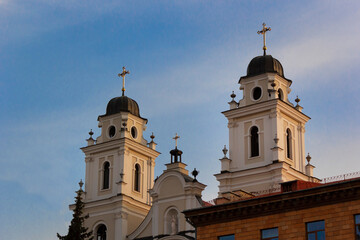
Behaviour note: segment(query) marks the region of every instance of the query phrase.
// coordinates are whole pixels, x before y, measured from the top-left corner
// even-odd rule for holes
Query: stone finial
[[[94,133],[93,134],[92,128],[89,133],[89,138],[85,140],[88,142],[88,146],[92,145],[96,142],[95,141],[92,137]]]
[[[92,139],[93,134],[94,134],[92,130],[92,128],[89,133],[89,137],[90,135],[89,139]]]
[[[299,111],[302,112],[303,106],[302,108],[299,104],[300,100],[297,95],[297,98],[295,100],[296,104],[295,108]]]
[[[151,143],[155,142],[153,141],[155,137],[153,133],[153,131],[151,137],[150,135],[151,141]]]
[[[196,170],[196,169],[195,167],[191,174],[194,176],[194,181],[198,181],[197,180],[196,178],[199,173],[200,172]]]
[[[273,83],[272,81],[271,86],[273,89],[274,91],[275,89],[276,83],[274,81]]]
[[[310,157],[309,152],[306,158],[306,159],[308,163],[309,164],[310,164],[311,156]]]
[[[120,176],[120,182],[123,182],[124,180],[124,173],[122,168],[119,174]]]
[[[84,183],[82,182],[82,178],[79,183],[78,183],[80,187],[80,189],[78,190],[82,191],[83,189],[82,188]]]
[[[225,144],[223,149],[224,150],[222,150],[224,154],[224,158],[227,158],[227,155],[226,157],[228,150],[226,147],[226,146]]]
[[[308,162],[309,163],[305,166],[305,170],[307,175],[312,177],[313,175],[313,169],[315,168],[314,166],[310,164],[311,156],[310,158],[309,152],[306,158],[306,159]]]
[[[230,96],[232,99],[232,101],[236,101],[233,99],[235,99],[236,95],[233,90],[232,93]]]
[[[235,101],[236,93],[235,95],[234,91],[231,92],[233,93],[229,96],[233,99],[229,102],[227,103],[230,105],[230,109],[234,109],[238,107],[238,103]]]
[[[276,84],[277,83],[273,82],[269,85],[273,88],[269,88],[268,91],[270,99],[275,99],[276,97],[276,91],[275,86],[276,88]]]
[[[278,139],[277,134],[275,134],[275,138],[273,139],[275,143],[275,147],[277,147],[278,146],[279,138]]]
[[[156,149],[156,145],[158,145],[154,142],[154,138],[155,138],[153,131],[151,137],[150,135],[151,140],[148,144],[151,149],[155,150]]]

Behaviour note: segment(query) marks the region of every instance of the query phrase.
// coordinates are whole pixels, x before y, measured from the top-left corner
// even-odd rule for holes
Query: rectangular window
[[[218,237],[218,240],[235,240],[235,238],[233,234],[231,235],[222,236]]]
[[[355,230],[356,238],[354,239],[359,240],[360,240],[360,214],[356,214],[358,215],[355,215]]]
[[[277,240],[279,239],[278,232],[278,228],[272,228],[270,229],[265,229],[261,230],[261,239],[264,240]]]
[[[306,224],[307,240],[325,240],[325,222],[323,221],[314,221],[316,222],[311,222]]]

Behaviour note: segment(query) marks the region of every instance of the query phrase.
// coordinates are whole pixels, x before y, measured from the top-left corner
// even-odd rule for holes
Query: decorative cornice
[[[208,207],[184,211],[186,218],[190,220],[196,227],[208,225],[212,224],[256,217],[310,208],[360,199],[360,179],[357,179],[349,181],[326,185],[298,191],[278,194],[264,197],[255,198],[247,200]]]
[[[222,112],[228,119],[232,119],[237,118],[246,117],[252,114],[255,114],[263,112],[272,111],[270,115],[274,117],[274,114],[283,114],[299,120],[304,123],[305,123],[311,118],[306,115],[287,103],[278,99],[272,99],[274,100],[270,100],[253,104]],[[274,113],[273,111],[274,111],[279,112],[281,113]]]
[[[302,131],[300,132],[305,133],[305,125],[303,124],[301,124],[297,126],[297,130]]]
[[[118,211],[120,212],[116,212],[115,215],[115,219],[119,219],[119,218],[123,219],[127,219],[128,215],[129,214],[123,211]]]
[[[93,154],[99,152],[107,151],[112,150],[116,150],[121,149],[118,151],[122,151],[124,148],[125,150],[125,154],[128,149],[129,149],[133,150],[142,154],[150,157],[155,158],[161,153],[157,151],[152,149],[145,145],[143,145],[133,140],[126,138],[120,138],[122,139],[117,139],[110,141],[105,142],[81,148],[82,151],[86,154]]]
[[[119,203],[123,204],[124,206],[129,204],[140,208],[149,210],[150,209],[150,205],[142,202],[130,196],[124,194],[118,193],[120,194],[115,195],[105,198],[93,200],[86,200],[84,209],[88,211],[93,208],[106,205],[108,204]]]
[[[238,126],[238,123],[234,121],[232,121],[228,123],[228,128],[233,128]]]

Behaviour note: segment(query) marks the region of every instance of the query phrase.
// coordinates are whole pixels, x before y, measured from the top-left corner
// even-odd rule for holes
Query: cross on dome
[[[267,31],[271,31],[271,28],[270,27],[266,27],[266,24],[264,23],[262,24],[263,26],[262,30],[261,30],[256,33],[263,35],[263,44],[264,44],[263,48],[264,52],[264,57],[266,54],[266,48],[267,50],[266,43],[266,33]]]
[[[122,84],[123,82],[122,91],[122,96],[124,96],[125,88],[125,76],[128,74],[130,74],[130,71],[127,71],[125,67],[125,66],[121,69],[123,69],[122,73],[119,73],[118,76],[121,77],[122,77]]]
[[[181,155],[182,155],[182,151],[177,148],[177,141],[180,137],[176,132],[175,137],[172,138],[175,140],[175,149],[174,149],[170,151],[171,157],[171,163],[175,163],[182,162]]]
[[[181,137],[177,135],[179,134],[176,133],[175,137],[173,138],[175,141],[175,148],[177,148],[177,140]]]

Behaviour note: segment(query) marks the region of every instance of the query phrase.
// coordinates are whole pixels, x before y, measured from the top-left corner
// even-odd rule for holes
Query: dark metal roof
[[[122,112],[128,112],[138,117],[140,117],[140,114],[139,107],[136,101],[126,96],[122,96],[120,97],[116,97],[110,100],[108,104],[107,105],[106,114],[102,116],[107,116],[115,114]]]
[[[289,79],[285,78],[283,68],[281,64],[278,60],[274,58],[270,55],[261,55],[263,56],[258,56],[253,58],[250,62],[247,68],[247,75],[240,78],[239,83],[240,83],[243,78],[251,77],[265,73],[275,73],[289,81],[291,85],[292,81]]]
[[[282,67],[281,63],[270,55],[264,55],[262,56],[258,56],[252,59],[249,64],[247,70],[247,76],[253,76],[258,75],[264,73],[271,72],[276,73],[282,77],[284,77],[283,67]]]

